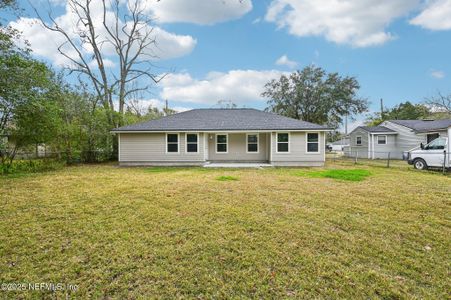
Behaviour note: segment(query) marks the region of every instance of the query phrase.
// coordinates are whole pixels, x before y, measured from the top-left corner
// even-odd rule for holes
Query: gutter
[[[282,129],[260,130],[253,129],[239,130],[231,130],[223,129],[219,130],[207,129],[203,129],[187,130],[179,129],[157,130],[112,130],[109,132],[113,134],[118,133],[155,133],[178,132],[188,133],[207,132],[211,132],[238,133],[253,132],[257,133],[276,132],[328,132],[334,130],[329,128],[317,129],[311,128],[313,129]]]

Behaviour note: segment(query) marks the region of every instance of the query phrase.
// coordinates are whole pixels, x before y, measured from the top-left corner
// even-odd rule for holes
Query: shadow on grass
[[[339,180],[352,181],[361,181],[372,174],[368,170],[358,169],[352,169],[348,170],[344,169],[329,169],[331,170],[311,171],[303,171],[295,173],[296,176],[308,177],[319,178],[330,178]]]
[[[205,168],[197,167],[151,167],[147,168],[144,168],[144,171],[148,173],[168,173],[184,171],[195,171],[199,172],[201,171],[205,171]]]
[[[216,180],[221,181],[238,181],[238,178],[233,176],[220,176],[216,178]]]

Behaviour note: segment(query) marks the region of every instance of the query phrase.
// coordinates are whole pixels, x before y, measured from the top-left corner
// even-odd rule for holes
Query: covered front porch
[[[223,163],[231,164],[238,164],[242,165],[243,163],[254,164],[269,164],[271,149],[271,134],[268,132],[209,132],[205,134],[205,157],[206,165],[216,164],[221,167]]]

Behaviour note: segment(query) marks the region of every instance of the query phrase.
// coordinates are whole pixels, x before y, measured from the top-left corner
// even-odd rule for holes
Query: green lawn
[[[79,286],[77,291],[67,293],[76,298],[305,298],[373,298],[448,299],[451,288],[449,277],[451,240],[451,178],[438,173],[364,166],[332,166],[341,170],[354,170],[343,174],[365,174],[359,181],[345,180],[342,172],[318,169],[280,169],[248,170],[156,168],[120,168],[110,165],[72,167],[35,175],[0,178],[0,283],[65,283]],[[65,298],[65,292],[28,291],[14,292],[0,291],[0,298]],[[322,176],[331,173],[339,176]]]

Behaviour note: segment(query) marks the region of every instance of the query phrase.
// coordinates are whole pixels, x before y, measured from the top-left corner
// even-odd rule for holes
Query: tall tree
[[[152,25],[152,21],[146,14],[146,1],[140,0],[123,1],[119,0],[68,0],[67,5],[71,9],[76,27],[69,30],[48,12],[50,24],[46,22],[37,9],[35,10],[45,28],[51,31],[59,33],[66,41],[58,47],[58,52],[70,62],[67,67],[70,71],[78,74],[80,78],[90,83],[105,110],[109,111],[109,120],[113,126],[119,126],[122,122],[121,117],[125,110],[128,97],[135,92],[149,89],[152,83],[157,83],[160,79],[153,71],[152,59],[155,58],[154,51],[156,42]],[[119,118],[114,118],[115,100],[118,104]],[[118,63],[118,67],[109,67],[111,56]],[[110,54],[106,55],[107,49],[112,50]]]
[[[413,104],[408,101],[397,105],[390,109],[385,108],[382,112],[375,113],[367,117],[367,125],[371,126],[375,126],[381,123],[386,120],[413,120],[425,118],[431,115],[431,112],[427,106],[422,104]]]
[[[368,106],[368,102],[356,95],[360,87],[357,80],[353,77],[341,76],[336,73],[326,73],[326,71],[318,67],[313,66],[309,66],[299,71],[299,70],[287,76],[283,75],[277,80],[272,80],[265,85],[265,90],[261,96],[268,98],[268,106],[267,110],[293,118],[320,124],[325,124],[337,128],[342,122],[344,117],[352,118],[355,115],[367,111]]]
[[[445,114],[445,117],[450,118],[451,116],[451,94],[445,95],[441,93],[438,93],[438,95],[426,99],[425,104],[429,106],[430,107],[432,111]]]

